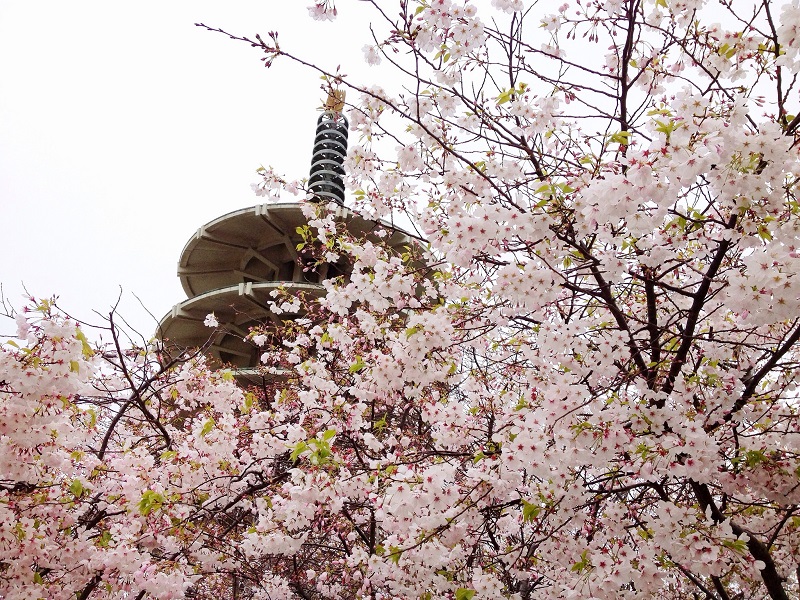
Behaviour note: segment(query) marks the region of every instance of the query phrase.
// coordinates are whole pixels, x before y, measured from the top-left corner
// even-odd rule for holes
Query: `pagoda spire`
[[[343,113],[345,102],[345,91],[332,89],[323,106],[323,112],[318,119],[309,176],[309,186],[316,202],[333,201],[344,206],[345,191],[344,182],[344,161],[347,154],[348,132],[348,122]]]

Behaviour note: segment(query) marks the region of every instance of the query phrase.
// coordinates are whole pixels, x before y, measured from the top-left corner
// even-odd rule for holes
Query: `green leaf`
[[[663,133],[668,137],[679,127],[679,122],[678,124],[675,120],[671,120],[667,123],[665,123],[657,119],[655,121],[657,124],[656,131]]]
[[[35,310],[44,314],[48,313],[53,305],[50,299],[43,299],[35,308]]]
[[[252,409],[254,405],[256,397],[252,392],[245,392],[245,398],[242,410],[243,413],[249,413]]]
[[[373,426],[374,430],[378,431],[379,432],[383,430],[387,425],[387,423],[386,414],[384,414],[381,419],[375,422]]]
[[[82,483],[79,479],[74,479],[69,486],[69,490],[76,498],[80,498],[83,494],[84,490]]]
[[[522,501],[523,511],[523,520],[526,522],[531,522],[537,518],[540,512],[541,508],[537,505],[528,502],[524,500]]]
[[[497,98],[497,104],[503,104],[510,101],[515,91],[514,87],[510,89],[506,90],[499,94]]]
[[[591,569],[592,567],[591,561],[589,560],[588,555],[589,550],[587,549],[582,552],[580,556],[581,560],[571,566],[570,570],[573,572],[580,573]]]
[[[323,441],[328,442],[336,435],[337,431],[334,429],[327,429],[323,434]]]
[[[723,540],[722,543],[724,546],[743,556],[747,554],[747,544],[744,540],[740,539],[734,540]]]
[[[333,455],[330,445],[327,441],[316,439],[311,439],[309,442],[310,447],[313,447],[313,451],[309,456],[309,461],[312,465],[319,466],[329,464]]]
[[[80,328],[77,328],[76,333],[76,337],[82,344],[82,352],[84,357],[88,358],[94,355],[94,352],[89,344],[87,339],[85,335]]]
[[[476,595],[476,590],[467,588],[457,588],[455,596],[456,600],[470,600]]]
[[[203,437],[209,433],[213,428],[215,426],[215,422],[213,418],[209,418],[204,424],[199,436]]]
[[[80,365],[79,365],[78,361],[72,360],[69,364],[71,372],[78,373],[80,369]]]
[[[631,131],[620,131],[615,133],[610,136],[610,142],[617,143],[623,145],[629,145],[629,139],[631,135]]]
[[[145,490],[139,503],[138,504],[138,508],[141,514],[145,516],[156,510],[160,509],[166,499],[159,493],[152,490]]]
[[[304,441],[302,441],[297,443],[294,447],[289,459],[293,462],[297,460],[302,453],[309,449],[308,444]]]
[[[749,468],[753,468],[759,465],[763,462],[767,460],[767,458],[763,451],[764,450],[746,450],[744,454],[744,459],[745,465]]]
[[[34,574],[33,579],[36,584],[40,584],[40,585],[44,583],[44,581],[39,571],[35,571]]]
[[[420,325],[416,325],[406,329],[405,332],[406,338],[408,339],[415,334],[423,330],[423,327]]]
[[[113,540],[113,538],[109,531],[103,531],[101,535],[100,535],[98,539],[97,544],[102,547],[107,548]]]
[[[365,364],[361,356],[357,356],[354,363],[350,365],[349,369],[349,373],[353,374],[359,371],[365,367]]]
[[[731,59],[736,53],[736,48],[729,45],[729,44],[725,43],[720,46],[718,50],[718,54],[719,54],[727,59]]]

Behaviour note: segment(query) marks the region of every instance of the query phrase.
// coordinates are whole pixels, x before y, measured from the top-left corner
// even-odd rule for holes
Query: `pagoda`
[[[201,347],[211,359],[213,366],[233,368],[237,379],[257,383],[261,380],[260,355],[264,351],[247,338],[251,328],[273,322],[278,333],[284,320],[301,317],[300,313],[276,313],[270,308],[275,298],[271,294],[279,288],[290,294],[320,297],[325,294],[323,280],[340,276],[347,278],[351,267],[344,261],[316,265],[308,264],[297,247],[303,240],[298,230],[309,224],[298,202],[260,204],[225,214],[200,227],[182,250],[178,265],[178,275],[187,298],[175,305],[160,322],[158,336],[172,351]],[[355,215],[344,206],[345,194],[343,165],[347,150],[348,122],[343,113],[343,94],[331,93],[317,122],[308,186],[316,202],[336,202],[335,218],[344,223],[349,233],[359,237],[370,237],[374,230],[383,228],[385,224]],[[396,228],[387,228],[389,245],[399,251],[420,240]],[[219,325],[212,329],[205,324],[206,317],[213,313]]]

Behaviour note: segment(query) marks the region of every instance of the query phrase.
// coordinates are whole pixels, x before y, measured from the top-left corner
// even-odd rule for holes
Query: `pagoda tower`
[[[182,250],[178,265],[178,274],[187,299],[175,305],[161,321],[157,335],[172,349],[203,348],[217,367],[232,367],[240,381],[260,383],[259,359],[263,350],[245,339],[252,327],[272,322],[278,327],[287,319],[298,318],[300,314],[275,314],[270,310],[271,292],[280,288],[293,294],[321,297],[326,293],[321,281],[338,276],[348,277],[350,267],[345,261],[320,265],[314,270],[308,269],[296,247],[302,240],[297,228],[308,224],[298,202],[255,205],[223,215],[200,227]],[[349,232],[357,236],[368,236],[383,224],[353,214],[344,207],[343,165],[347,150],[348,123],[343,113],[343,96],[335,92],[330,95],[318,120],[309,177],[309,187],[316,201],[338,203],[335,219],[344,221]],[[398,250],[420,241],[410,234],[391,228],[387,243]],[[212,312],[220,325],[213,329],[203,323]]]

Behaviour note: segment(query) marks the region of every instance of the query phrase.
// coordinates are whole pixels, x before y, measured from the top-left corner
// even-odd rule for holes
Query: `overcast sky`
[[[365,73],[362,48],[370,35],[356,2],[341,1],[337,23],[315,23],[307,17],[308,0],[239,0],[232,2],[193,0],[142,0],[138,2],[1,0],[0,15],[0,277],[6,298],[17,308],[23,304],[23,285],[36,297],[59,295],[59,304],[79,318],[97,321],[91,311],[107,312],[122,290],[121,313],[145,334],[154,331],[155,324],[138,305],[134,293],[158,319],[185,297],[175,272],[181,248],[197,228],[219,215],[258,203],[250,188],[258,165],[270,165],[293,179],[307,176],[318,106],[322,99],[319,76],[281,59],[265,70],[256,49],[194,26],[198,21],[245,36],[279,30],[281,46],[331,68],[340,63],[346,73]],[[1,320],[0,334],[14,333],[11,322]]]

